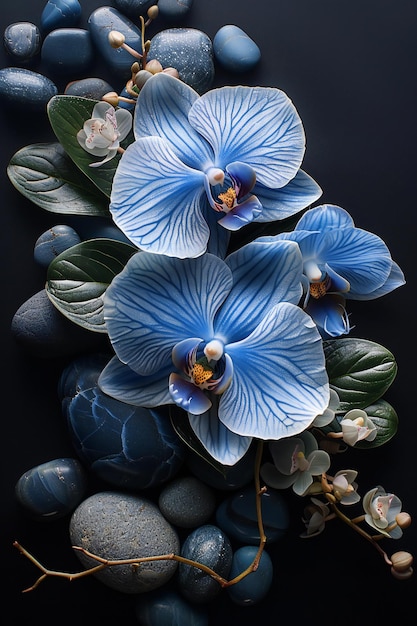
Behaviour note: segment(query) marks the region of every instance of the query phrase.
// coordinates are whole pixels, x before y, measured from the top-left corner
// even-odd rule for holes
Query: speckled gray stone
[[[37,263],[46,268],[59,254],[71,247],[81,242],[81,240],[77,232],[70,226],[63,224],[59,224],[50,228],[39,236],[34,247],[34,258]]]
[[[71,517],[69,531],[72,545],[81,547],[103,558],[115,560],[154,556],[174,553],[179,554],[180,545],[177,533],[161,514],[157,506],[149,500],[135,495],[113,491],[95,493],[80,504]],[[160,587],[171,579],[177,568],[177,562],[172,560],[162,560],[143,563],[139,568],[128,565],[112,566],[93,575],[110,588],[128,594],[144,593]],[[75,551],[77,556],[84,567],[88,568],[97,563],[80,551]]]
[[[5,106],[27,111],[42,111],[46,112],[46,106],[49,100],[58,93],[58,89],[54,82],[47,77],[37,72],[32,71],[28,69],[15,67],[8,67],[0,69],[0,103]]]
[[[39,28],[34,24],[30,22],[15,22],[7,27],[4,32],[4,45],[7,52],[18,63],[26,63],[40,52],[41,44],[41,36]]]
[[[216,503],[214,491],[197,478],[193,476],[184,476],[171,481],[160,493],[158,504],[161,511],[167,520],[178,527],[185,528],[195,528],[207,522],[215,509]]]
[[[92,77],[90,78],[86,78],[73,81],[67,84],[64,91],[65,95],[71,95],[80,97],[84,97],[96,100],[101,100],[104,95],[110,92],[115,92],[113,86],[103,79],[96,77]]]

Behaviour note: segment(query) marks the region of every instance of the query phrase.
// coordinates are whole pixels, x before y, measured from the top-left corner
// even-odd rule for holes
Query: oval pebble
[[[240,28],[234,25],[229,24],[220,28],[215,35],[213,41],[213,48],[215,59],[227,70],[232,72],[241,73],[253,69],[259,62],[261,57],[261,53],[257,44]]]
[[[106,491],[94,494],[82,502],[72,514],[69,527],[71,545],[79,546],[100,557],[111,560],[131,559],[179,553],[180,545],[178,535],[151,501],[139,496],[111,491]],[[134,567],[130,564],[107,568],[94,574],[96,578],[109,587],[126,594],[144,593],[159,588],[170,580],[177,570],[177,562],[171,559],[143,562],[139,567]],[[89,568],[98,563],[78,549],[75,553],[84,567]]]
[[[27,111],[46,111],[46,106],[49,100],[58,93],[58,88],[52,80],[41,74],[25,68],[7,67],[0,70],[0,101],[3,105],[10,106]]]
[[[100,101],[104,95],[115,90],[113,88],[107,81],[97,77],[93,77],[91,78],[86,78],[72,81],[65,86],[64,94],[69,95],[88,98]]]
[[[70,513],[78,506],[85,496],[87,484],[87,474],[78,459],[68,458],[59,458],[39,465],[25,472],[16,483],[15,492],[18,501],[29,516],[37,521],[52,521],[61,518]]]
[[[55,225],[40,235],[38,239],[36,240],[34,248],[34,260],[40,265],[47,268],[51,262],[53,260],[62,252],[75,245],[81,242],[81,240],[77,232],[71,227],[65,224],[63,225]]]
[[[92,65],[94,57],[94,49],[89,30],[78,28],[60,28],[52,31],[44,39],[41,50],[41,57],[42,61],[49,72],[61,75],[76,72],[78,76],[88,71]]]
[[[181,550],[181,556],[209,567],[222,577],[227,578],[231,567],[233,553],[230,541],[224,532],[215,525],[207,524],[196,529],[186,538]],[[204,573],[199,569],[190,565],[180,563],[178,569],[178,579],[180,591],[186,599],[197,604],[206,603],[214,599],[220,592],[222,588],[218,582],[209,575]]]
[[[162,589],[150,593],[145,596],[140,598],[135,607],[135,614],[141,626],[208,626],[208,615],[199,607],[191,604],[174,591]]]
[[[273,577],[273,564],[269,555],[264,548],[257,569],[253,571],[238,582],[227,587],[227,592],[232,601],[236,604],[243,606],[250,606],[259,603],[266,595],[271,588]],[[258,548],[254,546],[243,546],[234,552],[229,576],[231,580],[247,569],[253,562],[258,552]]]
[[[16,22],[8,26],[4,32],[4,45],[7,52],[16,62],[24,64],[33,58],[40,52],[41,44],[41,36],[39,28],[34,24],[30,22]]]
[[[193,0],[158,0],[159,15],[163,18],[167,20],[174,21],[178,21],[184,18],[190,11],[192,7]]]
[[[215,510],[216,501],[214,491],[201,481],[193,476],[184,476],[171,481],[160,493],[158,503],[160,510],[167,520],[176,526],[183,528],[194,528],[207,522]]]
[[[79,0],[48,0],[41,14],[41,29],[44,34],[49,32],[55,29],[68,27],[69,28],[77,26],[81,16],[81,6]]]

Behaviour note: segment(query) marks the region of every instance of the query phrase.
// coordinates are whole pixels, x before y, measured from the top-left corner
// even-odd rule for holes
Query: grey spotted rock
[[[41,74],[25,68],[11,67],[0,69],[0,102],[4,106],[27,111],[46,111],[46,106],[49,100],[58,93],[58,88],[52,80]]]
[[[4,32],[4,46],[8,54],[13,58],[16,63],[25,64],[40,52],[41,44],[41,36],[39,28],[34,24],[30,22],[16,22],[8,26]]]

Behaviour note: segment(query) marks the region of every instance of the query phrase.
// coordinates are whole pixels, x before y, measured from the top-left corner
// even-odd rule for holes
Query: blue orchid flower
[[[141,250],[183,258],[196,257],[208,250],[224,259],[231,232],[253,221],[264,222],[280,220],[293,215],[313,203],[323,193],[318,184],[300,168],[305,150],[305,136],[301,120],[292,102],[284,92],[276,88],[236,86],[213,89],[201,96],[185,83],[167,74],[157,73],[146,82],[138,96],[134,117],[134,141],[123,154],[113,180],[110,207],[114,221],[130,240]]]
[[[334,205],[321,205],[306,211],[300,219],[293,231],[272,237],[261,237],[265,241],[290,240],[298,242],[303,258],[303,267],[306,296],[304,302],[304,308],[313,318],[324,338],[336,337],[350,332],[351,327],[346,309],[346,300],[371,300],[387,294],[405,283],[404,275],[397,263],[393,261],[389,249],[382,239],[373,233],[355,227],[353,219],[345,209]]]
[[[104,315],[109,336],[116,354],[100,374],[99,385],[105,393],[122,401],[150,408],[162,405],[176,404],[187,412],[190,424],[196,436],[213,458],[225,465],[233,465],[246,453],[253,438],[274,440],[300,433],[327,408],[330,394],[321,337],[311,318],[298,306],[302,293],[302,258],[296,242],[282,241],[272,245],[254,241],[223,259],[208,253],[192,259],[182,259],[138,251],[113,280],[104,297]]]

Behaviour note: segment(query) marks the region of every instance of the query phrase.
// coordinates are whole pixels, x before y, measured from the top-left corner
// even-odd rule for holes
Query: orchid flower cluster
[[[108,335],[114,354],[97,381],[102,392],[122,402],[148,408],[170,405],[173,425],[189,447],[216,467],[233,466],[243,458],[253,444],[265,443],[259,473],[266,489],[289,489],[308,500],[303,517],[306,538],[320,534],[331,519],[338,517],[373,544],[399,579],[412,576],[412,556],[403,552],[388,557],[378,543],[381,538],[398,539],[411,521],[399,498],[379,485],[361,497],[358,492],[357,472],[350,468],[330,475],[331,455],[354,446],[371,449],[388,441],[396,433],[398,416],[383,396],[396,377],[397,367],[393,355],[381,345],[352,336],[348,301],[380,298],[405,284],[403,273],[380,236],[357,227],[345,207],[318,203],[323,189],[302,167],[305,151],[305,132],[294,102],[280,89],[271,87],[223,86],[200,95],[170,71],[149,72],[142,56],[132,66],[131,103],[110,95],[100,102],[63,95],[54,96],[48,106],[48,115],[59,144],[84,177],[102,194],[105,206],[83,207],[91,215],[106,215],[120,231],[120,237],[111,241],[111,261],[95,263],[92,249],[99,253],[110,242],[100,237],[65,250],[49,266],[46,285],[48,296],[61,313],[83,328]],[[362,501],[364,514],[351,519],[340,510]],[[76,273],[81,258],[89,267],[89,280]],[[10,171],[13,184],[25,195],[29,191]],[[361,528],[362,521],[372,529],[373,535]],[[123,44],[114,32],[111,41]],[[349,374],[356,372],[354,389]],[[187,437],[183,432],[186,417]]]

